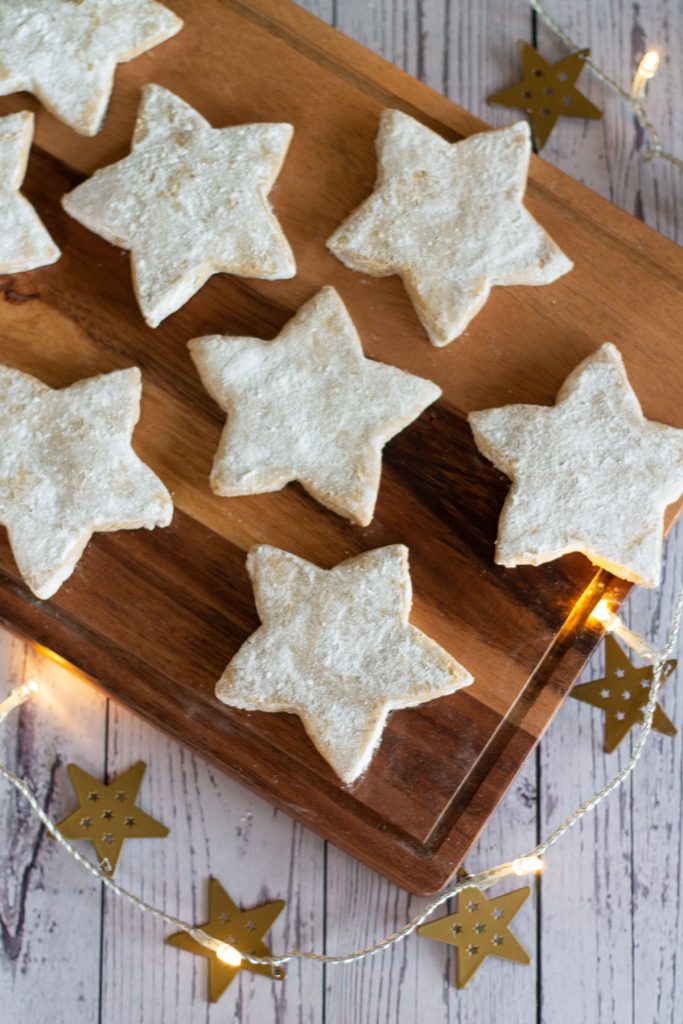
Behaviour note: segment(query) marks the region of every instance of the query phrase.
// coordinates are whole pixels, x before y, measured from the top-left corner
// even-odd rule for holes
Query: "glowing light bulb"
[[[651,79],[656,73],[659,67],[660,61],[660,54],[655,50],[650,50],[645,53],[640,62],[638,70],[646,79]]]
[[[519,876],[536,873],[541,873],[544,869],[544,863],[540,857],[536,855],[529,855],[531,856],[522,857],[512,862],[512,869],[514,873]]]
[[[216,955],[220,961],[231,967],[238,967],[242,962],[242,957],[239,951],[233,946],[227,943],[222,943],[216,950]]]
[[[610,608],[608,603],[603,597],[597,604],[591,613],[591,615],[607,628],[611,626],[616,616],[615,615]]]
[[[607,600],[601,599],[591,613],[591,617],[596,619],[602,624],[606,631],[615,634],[640,656],[648,660],[654,660],[657,652],[648,642],[627,627],[615,612],[610,609]]]
[[[0,723],[15,708],[19,706],[29,699],[39,688],[39,684],[32,679],[15,688],[4,701],[0,702]]]
[[[643,95],[647,82],[655,76],[660,64],[660,54],[655,50],[648,50],[642,57],[633,80],[631,91],[631,98],[638,99]]]

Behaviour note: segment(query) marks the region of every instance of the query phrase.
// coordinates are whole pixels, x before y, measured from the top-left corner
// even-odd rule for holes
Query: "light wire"
[[[683,613],[683,586],[678,595],[666,645],[653,657],[653,671],[649,697],[644,709],[642,724],[628,760],[619,772],[591,797],[583,803],[527,855],[486,870],[459,878],[457,883],[428,901],[422,911],[413,917],[401,928],[373,944],[342,954],[329,954],[294,949],[278,955],[263,956],[241,953],[241,959],[255,965],[269,965],[276,977],[280,975],[280,966],[295,959],[331,964],[350,963],[379,953],[401,941],[413,933],[441,906],[452,897],[471,887],[485,889],[499,880],[516,873],[515,865],[529,857],[540,857],[580,820],[623,783],[636,766],[652,727],[665,664],[676,643]],[[125,898],[139,909],[186,933],[202,945],[216,953],[221,942],[203,930],[150,904],[117,883],[107,874],[81,854],[62,833],[46,812],[27,783],[6,766],[0,764],[0,773],[24,798],[35,815],[56,840],[82,867],[116,894]]]
[[[679,171],[683,172],[683,160],[674,154],[663,149],[658,129],[647,116],[643,107],[642,96],[633,96],[623,88],[588,57],[585,63],[595,77],[610,91],[631,107],[635,118],[645,137],[647,144],[643,154],[643,159],[648,162],[658,159],[664,160],[675,166]],[[572,52],[579,50],[579,46],[546,10],[541,0],[530,0],[530,6],[545,24],[565,45]]]

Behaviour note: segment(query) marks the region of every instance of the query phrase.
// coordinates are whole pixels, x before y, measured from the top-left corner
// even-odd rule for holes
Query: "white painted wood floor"
[[[15,1024],[195,1024],[200,1021],[293,1024],[414,1024],[672,1024],[683,1020],[683,916],[681,902],[683,831],[683,737],[654,736],[634,779],[552,851],[542,880],[514,924],[533,957],[529,968],[491,960],[463,993],[453,987],[453,954],[440,944],[413,939],[360,965],[322,968],[312,964],[293,965],[284,986],[243,972],[216,1007],[207,1006],[204,960],[164,946],[165,928],[122,902],[116,902],[44,836],[22,803],[0,784],[0,1019]],[[291,821],[156,731],[3,633],[0,693],[33,672],[45,683],[40,699],[7,722],[0,738],[0,756],[27,777],[56,818],[73,804],[64,765],[72,759],[95,773],[116,773],[142,757],[150,766],[141,793],[141,805],[172,828],[169,839],[131,844],[124,851],[117,878],[145,898],[192,921],[205,919],[207,877],[213,872],[245,906],[270,897],[284,897],[289,905],[270,935],[276,951],[295,944],[333,951],[367,943],[404,922],[421,904]],[[515,114],[486,107],[485,96],[517,77],[516,39],[533,39],[536,32],[526,0],[306,0],[312,10],[494,124],[509,123]],[[569,700],[467,862],[473,868],[488,866],[524,851],[620,765],[625,751],[602,755],[602,714]],[[637,154],[641,142],[627,111],[585,76],[582,87],[605,112],[602,122],[560,122],[544,156],[678,242],[683,241],[683,176],[663,164],[645,165]],[[643,44],[658,44],[668,56],[650,89],[648,104],[668,146],[683,155],[683,8],[679,0],[549,0],[548,7],[606,71],[628,85]],[[660,643],[667,629],[674,592],[683,577],[683,525],[668,539],[664,583],[656,593],[634,592],[625,613],[634,627]],[[678,678],[664,693],[663,704],[680,729],[683,725],[683,682]],[[552,37],[540,25],[536,33],[544,54],[560,53]],[[584,676],[589,679],[603,668],[599,653]]]

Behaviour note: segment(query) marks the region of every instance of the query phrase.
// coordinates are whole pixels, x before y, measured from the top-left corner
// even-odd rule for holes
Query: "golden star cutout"
[[[520,41],[519,46],[523,77],[518,83],[489,97],[488,103],[526,111],[530,116],[535,143],[539,150],[543,148],[559,117],[564,116],[595,119],[602,118],[602,112],[576,88],[575,84],[591,51],[584,49],[568,56],[554,64],[549,63],[528,42]]]
[[[605,711],[605,734],[604,749],[606,753],[611,753],[625,737],[634,725],[642,723],[642,711],[648,700],[653,674],[653,666],[635,667],[613,637],[607,635],[605,639],[606,669],[604,677],[573,687],[571,697]],[[677,733],[676,727],[658,704],[653,719],[653,729],[671,737]],[[669,677],[677,666],[676,660],[669,660],[665,664],[662,676],[663,681]]]
[[[67,839],[86,839],[93,843],[101,869],[112,875],[115,871],[123,843],[129,838],[162,838],[168,835],[169,829],[136,807],[137,796],[146,768],[145,762],[138,762],[125,772],[115,778],[107,785],[74,764],[68,764],[67,770],[80,806],[56,825]]]
[[[241,911],[214,877],[209,882],[209,920],[204,924],[198,926],[212,936],[232,946],[241,953],[258,956],[270,956],[272,951],[262,942],[262,937],[271,927],[285,906],[284,900],[276,900],[247,911]],[[172,946],[207,957],[209,964],[209,1002],[217,1002],[225,990],[242,969],[279,980],[284,979],[285,973],[282,968],[274,969],[267,965],[250,964],[247,960],[236,966],[221,961],[216,954],[202,945],[185,932],[177,932],[166,940]]]
[[[473,886],[456,895],[456,912],[418,927],[418,933],[429,938],[456,946],[456,986],[464,989],[487,957],[492,956],[523,964],[530,964],[530,956],[508,927],[532,890],[526,887],[489,899],[477,888]]]

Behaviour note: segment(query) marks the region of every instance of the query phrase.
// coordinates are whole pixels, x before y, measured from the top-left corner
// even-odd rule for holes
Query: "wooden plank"
[[[284,898],[288,905],[265,939],[276,952],[297,944],[321,948],[324,934],[324,853],[322,841],[310,831],[269,806],[236,782],[214,771],[201,757],[195,756],[118,705],[111,704],[107,767],[114,775],[141,758],[149,764],[141,793],[141,806],[172,829],[168,839],[127,844],[116,875],[128,889],[167,911],[199,924],[206,920],[208,876],[216,876],[236,901],[246,907],[274,898]],[[292,964],[285,985],[243,971],[217,1004],[207,1005],[207,969],[205,960],[165,945],[170,929],[120,899],[105,897],[101,1024],[147,1024],[163,1011],[164,1024],[224,1021],[231,1011],[243,1022],[271,1021],[275,1024],[317,1024],[322,1018],[323,987],[321,970],[309,964]]]
[[[321,245],[330,230],[369,188],[375,175],[373,142],[379,109],[388,102],[412,111],[452,139],[479,126],[477,120],[287,4],[177,0],[176,9],[189,16],[185,30],[165,47],[121,69],[111,114],[103,133],[86,144],[42,114],[27,187],[66,251],[58,265],[7,284],[0,312],[4,357],[58,385],[89,371],[137,362],[146,373],[145,411],[135,440],[139,450],[174,488],[177,510],[172,528],[152,534],[99,535],[90,545],[76,574],[51,602],[40,605],[27,599],[5,544],[0,551],[0,614],[86,669],[114,694],[343,846],[416,891],[438,888],[449,878],[551,716],[596,638],[566,618],[594,577],[588,563],[578,556],[535,570],[503,571],[490,562],[504,480],[476,455],[462,411],[507,399],[550,401],[568,370],[609,332],[622,348],[647,412],[676,423],[683,385],[662,390],[658,382],[675,354],[669,324],[683,308],[683,254],[542,163],[533,166],[528,204],[577,261],[577,270],[551,289],[500,289],[460,344],[438,354],[421,336],[405,295],[395,279],[370,281],[343,268]],[[478,678],[475,689],[393,717],[373,766],[353,791],[343,790],[305,737],[299,723],[283,717],[215,710],[213,681],[256,622],[243,549],[263,538],[327,565],[358,550],[401,539],[411,547],[416,600],[413,621],[460,657]],[[206,477],[221,421],[188,365],[185,338],[214,329],[272,335],[304,297],[330,281],[340,285],[371,353],[435,378],[444,387],[444,401],[388,448],[377,520],[364,532],[343,523],[293,487],[280,494],[224,502],[207,492]],[[300,259],[295,281],[257,284],[216,277],[194,300],[155,333],[144,326],[134,306],[120,254],[58,212],[57,197],[94,166],[126,150],[140,83],[151,78],[179,91],[215,122],[288,117],[300,127],[276,193],[276,205]],[[381,307],[390,349],[377,334],[377,311]],[[636,305],[627,300],[637,286],[651,301]],[[272,89],[272,67],[288,88]],[[205,75],[194,74],[200,48]],[[252,83],[235,94],[233,82]]]
[[[680,862],[681,742],[653,734],[636,774],[609,802],[576,827],[575,833],[548,855],[548,869],[543,878],[542,923],[542,977],[542,1003],[544,1020],[562,1019],[566,991],[573,991],[577,1018],[608,1024],[614,1020],[677,1021],[678,1015],[676,964],[683,939],[683,924],[680,913]],[[601,713],[569,699],[541,745],[541,827],[546,832],[621,766],[630,751],[626,743],[612,755],[602,754],[604,727]],[[673,601],[680,585],[683,530],[679,525],[670,537],[663,586],[655,592],[635,590],[624,611],[631,626],[661,646],[669,627]],[[663,693],[662,704],[679,726],[681,717],[680,687],[678,678]],[[603,669],[602,648],[583,674],[584,679],[598,678]]]
[[[530,900],[516,922],[516,930],[533,957],[531,968],[521,968],[503,961],[487,964],[486,972],[462,993],[454,988],[454,952],[449,948],[419,939],[410,939],[391,950],[351,967],[332,967],[326,970],[326,1021],[330,1024],[347,1024],[348,1020],[411,1022],[418,1020],[479,1024],[483,1021],[530,1021],[535,1018],[537,985],[540,962],[536,955],[537,907]],[[528,14],[516,0],[488,0],[476,4],[460,5],[384,0],[381,4],[342,3],[338,25],[361,42],[383,54],[414,74],[422,67],[424,81],[493,123],[504,123],[508,112],[486,108],[484,97],[513,73],[517,52],[503,41],[517,38],[531,28]],[[422,906],[422,901],[409,898],[358,862],[330,847],[327,860],[327,950],[332,951],[365,945],[399,926]],[[534,846],[536,830],[535,758],[528,759],[506,798],[493,815],[466,861],[471,869],[503,861],[512,854]],[[381,26],[391,25],[393,44],[387,46],[388,29]]]
[[[48,1019],[56,1024],[92,1024],[98,1014],[100,969],[100,885],[69,858],[55,843],[51,843],[25,802],[4,780],[0,780],[0,814],[2,841],[0,845],[0,987],[3,1019],[21,1024]],[[3,632],[0,642],[0,675],[3,699],[10,688],[34,676],[40,680],[41,692],[4,722],[0,731],[0,756],[2,762],[28,780],[47,812],[57,820],[74,807],[73,793],[64,766],[73,760],[94,773],[101,773],[106,701],[98,692],[26,644]]]
[[[572,1012],[577,1020],[595,1020],[596,1024],[633,1019],[631,986],[625,982],[632,964],[630,915],[631,899],[631,859],[632,833],[630,785],[626,785],[602,807],[582,822],[546,859],[548,868],[543,877],[541,909],[542,969],[541,1006],[544,1020],[564,1019],[568,992],[572,992]],[[604,725],[600,714],[569,699],[541,745],[540,810],[541,831],[544,836],[620,767],[629,754],[624,747],[608,757],[602,753]],[[601,649],[583,678],[597,678],[604,668]]]
[[[455,954],[453,949],[415,936],[355,966],[330,966],[326,972],[326,1021],[330,1024],[344,1024],[348,1021],[456,1021],[460,1024],[479,1024],[483,1021],[530,1021],[535,1010],[537,985],[540,963],[536,956],[536,906],[533,894],[515,921],[514,931],[533,957],[530,968],[492,959],[466,990],[455,989]],[[327,863],[327,911],[326,950],[332,952],[360,948],[390,933],[422,909],[424,901],[410,896],[330,845]],[[486,867],[534,846],[536,830],[535,757],[516,778],[514,787],[489,821],[483,835],[468,856],[467,865],[470,870]],[[449,905],[434,916],[440,916],[454,908]]]
[[[680,670],[663,695],[662,704],[679,729],[678,735],[673,740],[655,734],[643,766],[633,779],[631,811],[633,840],[631,864],[633,1008],[635,1020],[644,1024],[677,1024],[683,1004],[683,982],[681,978],[681,962],[683,947],[683,915],[681,906],[683,874],[683,686]],[[669,552],[662,587],[655,595],[636,590],[627,605],[628,621],[641,627],[648,623],[647,637],[659,647],[664,643],[669,627],[672,607],[683,578],[683,524],[679,524],[669,540]],[[683,660],[683,642],[679,642],[677,655],[680,664]]]
[[[542,1015],[547,1020],[563,1020],[566,992],[572,992],[572,1011],[578,1018],[608,1024],[618,1019],[644,1022],[677,1021],[681,1014],[680,951],[682,943],[680,833],[682,786],[680,735],[673,743],[655,734],[635,776],[616,799],[577,827],[577,833],[549,855],[549,870],[543,880]],[[549,159],[678,242],[682,241],[683,176],[665,163],[644,164],[640,150],[643,141],[625,107],[584,74],[581,88],[605,111],[602,123],[561,121],[544,152]],[[555,0],[547,6],[580,45],[589,42],[598,65],[627,87],[644,48],[658,44],[665,56],[661,71],[648,90],[647,111],[662,131],[664,146],[676,149],[683,125],[681,70],[676,59],[683,30],[681,12],[658,0],[628,10],[614,2],[599,5],[561,4]],[[616,769],[626,753],[602,756],[602,715],[569,700],[541,745],[541,816],[546,829]],[[674,597],[680,583],[683,531],[678,526],[667,543],[663,584],[657,592],[635,590],[624,610],[633,627],[661,644],[669,625]],[[680,681],[673,681],[662,702],[680,726],[681,719]],[[561,54],[555,39],[541,25],[538,38],[544,55]],[[596,678],[602,669],[601,655],[592,660],[583,677]]]

